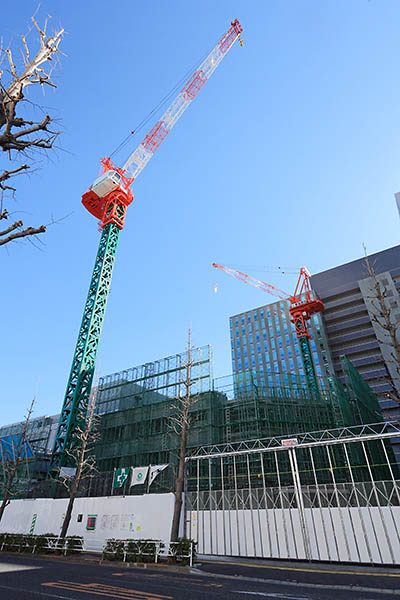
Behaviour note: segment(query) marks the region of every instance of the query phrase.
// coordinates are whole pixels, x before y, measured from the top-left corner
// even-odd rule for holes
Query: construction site
[[[189,340],[187,351],[94,379],[97,355],[120,233],[124,226],[126,212],[133,199],[131,186],[166,137],[237,40],[242,46],[242,26],[235,19],[219,42],[195,70],[170,105],[121,168],[109,157],[101,159],[101,174],[81,197],[84,208],[99,221],[101,236],[60,415],[33,419],[0,428],[0,443],[4,500],[11,501],[7,483],[11,470],[19,480],[11,499],[67,499],[70,492],[65,482],[76,479],[76,497],[85,499],[169,494],[176,493],[179,467],[183,470],[186,518],[184,535],[202,537],[203,548],[209,552],[223,553],[214,537],[236,510],[238,546],[235,550],[231,531],[230,553],[240,553],[239,510],[243,519],[243,528],[250,532],[249,518],[253,524],[254,553],[263,556],[263,529],[260,524],[261,550],[257,550],[254,534],[254,511],[278,510],[285,524],[285,509],[293,509],[301,524],[305,557],[312,555],[305,509],[322,511],[331,510],[352,509],[368,509],[372,523],[370,507],[392,510],[400,505],[398,465],[390,441],[400,436],[396,423],[385,424],[380,401],[343,351],[335,360],[340,363],[340,378],[334,370],[324,323],[325,305],[313,289],[309,271],[301,267],[292,295],[244,273],[215,263],[214,267],[279,298],[281,303],[271,315],[267,306],[253,311],[253,317],[231,326],[232,374],[215,378],[212,346],[192,347]],[[81,481],[78,457],[86,426],[94,414],[98,431],[88,452],[97,471]],[[184,447],[182,430],[176,428],[185,394],[187,399]],[[144,476],[133,484],[126,474],[143,468]],[[272,551],[270,556],[281,557],[279,546]],[[380,511],[383,524],[390,517]],[[332,540],[337,535],[332,523]],[[318,528],[312,520],[315,536]]]

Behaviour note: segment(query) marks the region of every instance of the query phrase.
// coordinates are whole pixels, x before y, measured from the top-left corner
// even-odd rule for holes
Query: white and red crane
[[[306,381],[308,388],[316,394],[319,394],[319,388],[317,378],[315,372],[309,340],[310,336],[307,324],[312,315],[323,311],[324,307],[323,302],[319,299],[315,298],[309,283],[310,273],[305,267],[301,268],[294,294],[292,295],[272,285],[252,277],[242,272],[224,266],[213,262],[213,267],[217,268],[238,279],[243,282],[284,300],[288,300],[290,304],[289,310],[299,344],[303,363]]]
[[[121,168],[111,161],[109,157],[101,159],[102,171],[100,175],[83,195],[82,202],[85,208],[98,219],[102,232],[96,259],[74,355],[57,431],[49,473],[58,474],[60,466],[69,466],[71,450],[80,443],[75,434],[79,427],[83,427],[86,409],[89,399],[98,348],[110,286],[120,230],[123,228],[127,206],[133,201],[133,194],[130,187],[168,134],[237,40],[241,41],[242,28],[237,19],[232,21],[230,28],[184,85],[179,94]]]

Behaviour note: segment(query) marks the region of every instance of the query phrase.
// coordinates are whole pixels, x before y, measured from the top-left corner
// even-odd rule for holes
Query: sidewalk
[[[197,558],[195,566],[199,571],[209,574],[232,577],[241,577],[283,582],[296,584],[336,587],[341,589],[352,587],[386,591],[390,590],[394,593],[400,595],[400,566],[376,566],[348,564],[297,562],[229,557],[215,557],[202,555]]]

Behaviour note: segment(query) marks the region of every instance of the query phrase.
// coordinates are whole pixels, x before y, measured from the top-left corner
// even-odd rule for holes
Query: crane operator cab
[[[101,198],[107,195],[118,188],[122,188],[125,192],[126,191],[122,183],[122,179],[120,174],[115,170],[109,169],[95,180],[91,187],[91,189],[97,196]]]

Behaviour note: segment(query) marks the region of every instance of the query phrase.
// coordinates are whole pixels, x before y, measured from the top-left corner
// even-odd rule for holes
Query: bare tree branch
[[[64,32],[62,28],[49,37],[46,32],[47,19],[42,29],[33,16],[32,22],[39,35],[40,47],[32,58],[25,35],[21,37],[22,69],[18,68],[10,48],[0,51],[8,62],[9,68],[5,75],[4,70],[0,70],[0,150],[8,154],[9,159],[13,160],[14,153],[30,153],[35,150],[39,151],[52,149],[59,132],[51,131],[49,126],[54,121],[50,115],[46,115],[40,122],[17,116],[17,109],[25,99],[25,91],[31,85],[48,85],[56,87],[51,78],[55,58],[59,52],[59,46]],[[16,222],[7,230],[1,234],[0,246],[24,237],[37,235],[46,231],[46,226],[34,227],[28,227],[5,237],[9,233],[22,226],[21,222]],[[24,164],[12,169],[4,170],[0,177],[0,189],[4,193],[8,191],[14,194],[16,187],[4,184],[9,178],[20,174],[30,168],[28,164]],[[0,210],[0,219],[7,218],[8,214],[1,203]],[[1,81],[7,74],[9,80],[5,83]]]
[[[389,386],[389,390],[384,393],[391,399],[400,405],[400,396],[394,379],[400,379],[400,341],[399,337],[400,327],[400,321],[395,321],[393,312],[388,305],[388,300],[390,297],[388,288],[378,278],[374,265],[370,263],[364,246],[366,269],[372,280],[373,296],[366,296],[370,303],[369,312],[379,344],[386,346],[390,358],[385,358],[385,366],[387,374],[383,379]]]
[[[30,236],[46,232],[46,226],[43,225],[36,228],[34,227],[28,227],[21,231],[13,233],[5,238],[0,239],[0,246],[4,245],[14,240],[28,236]],[[22,221],[18,221],[15,225],[17,227],[22,225]]]
[[[194,383],[192,376],[192,368],[194,363],[193,356],[193,349],[191,343],[191,331],[189,328],[188,335],[188,345],[186,365],[184,365],[186,377],[179,382],[185,387],[184,394],[180,394],[175,400],[175,404],[170,407],[177,412],[170,417],[170,426],[178,438],[180,447],[178,461],[178,467],[176,476],[175,493],[175,501],[173,518],[171,530],[171,542],[177,541],[179,533],[179,528],[183,499],[184,484],[186,464],[185,460],[186,456],[188,435],[191,424],[190,411],[191,407],[196,403],[198,398],[191,394],[191,389]]]
[[[2,500],[0,506],[0,522],[6,508],[9,504],[11,498],[17,494],[21,489],[21,481],[18,473],[21,463],[24,458],[24,450],[26,453],[26,445],[28,429],[31,421],[31,417],[36,399],[36,392],[27,411],[21,432],[11,455],[6,455],[3,451],[3,447],[0,443],[1,457],[1,464],[3,472],[3,479],[0,480],[0,486],[2,489]]]

